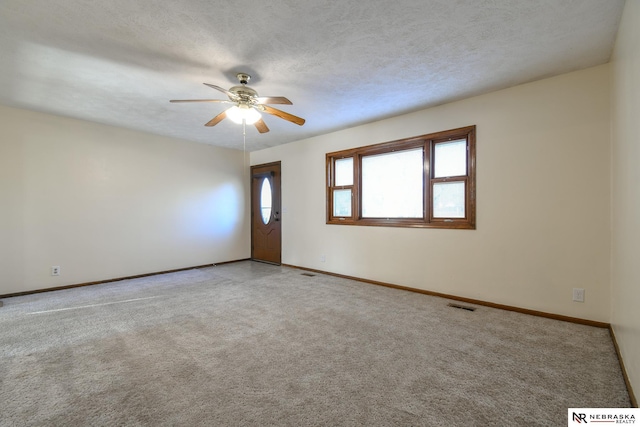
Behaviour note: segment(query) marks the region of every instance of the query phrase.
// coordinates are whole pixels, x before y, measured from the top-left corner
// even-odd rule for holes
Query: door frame
[[[250,216],[251,238],[251,260],[259,262],[281,265],[282,257],[282,239],[281,200],[282,196],[281,187],[281,179],[282,173],[281,160],[268,163],[253,165],[250,168]],[[278,230],[278,236],[280,251],[278,258],[279,262],[276,263],[264,260],[254,258],[254,217],[256,210],[254,203],[255,198],[253,181],[254,177],[254,170],[267,167],[277,166],[279,170],[277,181],[272,179],[272,192],[278,196],[273,199],[278,203],[273,203],[272,210],[280,223]]]

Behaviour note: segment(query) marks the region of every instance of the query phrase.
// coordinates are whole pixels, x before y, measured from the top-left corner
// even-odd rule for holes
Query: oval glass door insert
[[[261,188],[260,205],[262,220],[265,225],[269,223],[271,217],[272,207],[272,190],[270,180],[264,177]]]

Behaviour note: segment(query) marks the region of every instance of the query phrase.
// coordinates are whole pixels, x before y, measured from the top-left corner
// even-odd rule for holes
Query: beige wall
[[[640,1],[629,0],[626,3],[612,60],[613,90],[613,107],[612,192],[612,324],[623,358],[628,375],[636,395],[640,392],[640,166],[640,32]]]
[[[39,113],[0,107],[0,269],[0,295],[9,293],[53,287],[245,258],[249,256],[248,189],[246,185],[248,170],[241,151],[230,150]],[[61,265],[61,276],[52,278],[49,270],[52,265]]]
[[[283,263],[525,308],[605,322],[610,321],[610,108],[609,65],[604,65],[346,130],[252,153],[251,164],[282,160],[283,240]],[[325,153],[332,151],[434,132],[473,124],[477,125],[477,230],[450,230],[325,225]],[[572,302],[573,287],[586,288],[586,302]]]

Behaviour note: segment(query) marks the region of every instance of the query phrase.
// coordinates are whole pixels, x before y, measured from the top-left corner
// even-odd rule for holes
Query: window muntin
[[[415,227],[475,229],[475,126],[462,128],[390,142],[335,152],[326,154],[327,176],[327,224]]]

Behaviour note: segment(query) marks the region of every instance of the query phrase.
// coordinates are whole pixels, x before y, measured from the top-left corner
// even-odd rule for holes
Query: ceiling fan
[[[265,104],[283,104],[292,105],[291,101],[284,97],[260,97],[255,90],[246,85],[252,76],[244,73],[238,73],[236,76],[241,84],[232,87],[228,90],[212,84],[204,83],[207,86],[217,90],[227,95],[230,100],[208,99],[174,100],[169,101],[174,103],[185,102],[210,102],[228,104],[234,104],[229,108],[222,112],[205,124],[205,126],[214,126],[227,117],[237,123],[253,124],[260,133],[267,133],[269,129],[261,117],[260,112],[270,114],[291,122],[301,126],[305,123],[305,119],[296,116],[270,106]]]

